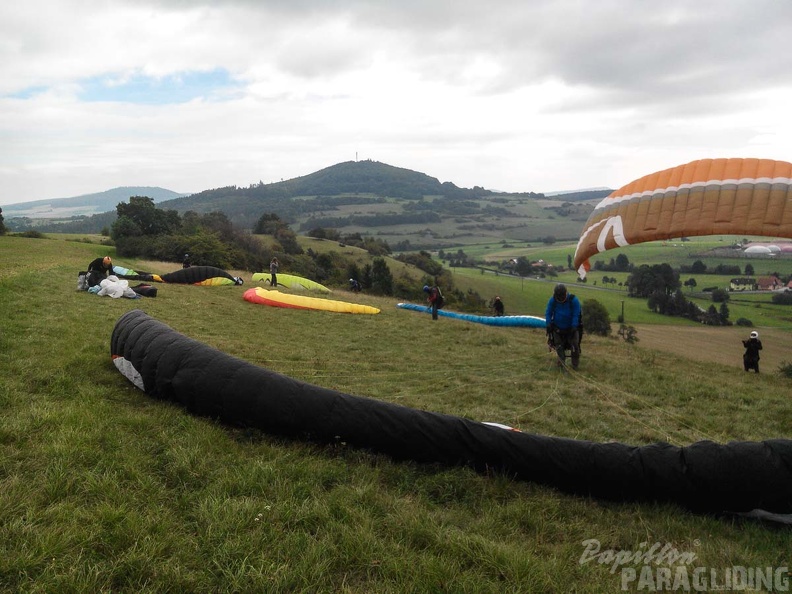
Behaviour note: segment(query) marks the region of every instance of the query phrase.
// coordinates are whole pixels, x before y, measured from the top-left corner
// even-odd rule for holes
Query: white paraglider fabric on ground
[[[135,299],[139,297],[132,288],[130,288],[127,280],[122,280],[115,276],[111,275],[99,283],[99,290],[95,293],[99,296],[109,296],[112,298],[119,298],[123,297]]]

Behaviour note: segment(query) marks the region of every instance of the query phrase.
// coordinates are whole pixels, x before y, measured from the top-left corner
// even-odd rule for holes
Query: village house
[[[766,277],[759,277],[757,281],[757,286],[758,290],[769,291],[781,289],[783,285],[779,278],[774,275]]]
[[[755,279],[746,277],[742,277],[740,278],[734,278],[730,280],[729,291],[754,291],[757,287],[757,283]]]

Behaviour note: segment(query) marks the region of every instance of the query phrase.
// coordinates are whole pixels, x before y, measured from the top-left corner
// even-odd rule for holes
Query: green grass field
[[[396,309],[396,300],[337,291],[330,297],[380,306],[381,315],[363,316],[270,308],[244,302],[242,292],[251,286],[250,272],[230,271],[246,280],[244,287],[161,286],[156,299],[114,300],[76,291],[76,275],[92,259],[113,249],[80,241],[0,237],[0,591],[15,592],[619,592],[619,572],[611,573],[609,564],[580,563],[586,539],[598,539],[604,549],[626,551],[657,543],[696,555],[695,565],[709,568],[789,566],[790,531],[729,516],[697,515],[671,505],[608,502],[570,495],[503,476],[483,476],[466,469],[402,463],[340,445],[326,447],[286,440],[188,415],[180,408],[150,399],[126,380],[110,362],[109,341],[116,320],[129,309],[140,309],[185,335],[244,360],[302,380],[354,394],[423,409],[513,425],[526,432],[640,445],[661,440],[680,445],[708,438],[720,442],[792,437],[789,380],[773,373],[745,374],[739,364],[713,363],[611,338],[586,337],[580,373],[564,374],[555,367],[542,330],[488,327]],[[541,314],[553,284],[454,271],[457,284],[504,294],[508,313]],[[121,265],[168,273],[174,264],[116,259]],[[622,301],[616,292],[591,293],[612,308]],[[638,322],[640,306],[625,305],[628,322]],[[684,324],[670,329],[682,337]]]

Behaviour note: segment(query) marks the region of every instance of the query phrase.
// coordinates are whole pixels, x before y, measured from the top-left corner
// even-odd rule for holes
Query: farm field
[[[0,240],[0,591],[14,592],[619,592],[621,579],[608,563],[581,562],[585,542],[595,538],[604,550],[629,551],[656,544],[694,555],[697,567],[788,567],[792,540],[789,530],[732,515],[698,514],[668,503],[607,501],[567,493],[494,473],[401,462],[341,444],[326,446],[282,438],[189,415],[181,407],[149,398],[118,372],[110,359],[109,340],[116,322],[124,312],[138,308],[186,336],[245,361],[294,378],[339,391],[429,411],[506,424],[526,432],[600,442],[686,445],[699,441],[791,439],[790,380],[773,372],[774,358],[789,352],[790,322],[774,311],[759,327],[767,350],[761,375],[743,373],[735,346],[744,328],[707,329],[654,316],[642,301],[625,299],[619,291],[576,285],[572,292],[603,301],[613,316],[624,299],[626,321],[637,326],[640,342],[631,346],[618,338],[586,337],[580,373],[561,373],[547,349],[543,330],[498,328],[428,316],[396,308],[396,299],[334,291],[331,298],[379,306],[380,315],[363,316],[271,308],[244,302],[242,292],[254,284],[246,271],[228,271],[245,279],[245,286],[204,287],[163,285],[155,299],[110,299],[76,291],[76,275],[95,257],[109,253],[118,264],[160,272],[172,271],[173,263],[126,261],[99,243],[4,236]],[[461,287],[504,296],[508,313],[541,314],[555,281],[524,280],[456,268],[453,279]],[[721,360],[701,360],[699,354],[724,349]]]
[[[730,327],[725,328],[704,326],[687,327],[682,330],[672,327],[638,323],[636,327],[641,347],[668,352],[688,359],[727,366],[741,367],[744,349],[740,341],[748,338],[750,328]],[[762,373],[776,374],[781,363],[792,363],[792,332],[785,328],[758,328],[764,348],[761,354],[760,369]]]
[[[467,200],[465,204],[471,207],[468,212],[453,215],[441,207],[442,222],[368,226],[346,222],[334,226],[344,233],[355,233],[370,234],[379,239],[383,239],[393,246],[406,239],[416,244],[431,246],[452,244],[466,248],[483,240],[498,243],[505,237],[515,241],[536,241],[548,235],[548,227],[556,237],[569,239],[576,236],[587,216],[560,216],[548,207],[564,204],[562,200],[540,200],[512,195],[503,195],[496,198]],[[337,218],[356,217],[368,217],[376,215],[401,215],[409,211],[404,208],[411,206],[411,201],[391,199],[387,201],[368,204],[343,205],[327,211],[321,211],[297,217],[294,223],[294,228],[306,233],[325,217]],[[424,200],[429,204],[441,198],[429,197]],[[462,205],[457,204],[456,208],[461,209]]]

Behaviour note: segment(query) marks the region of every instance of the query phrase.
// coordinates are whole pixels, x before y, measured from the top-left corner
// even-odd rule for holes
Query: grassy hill
[[[93,258],[113,249],[80,241],[0,237],[0,548],[0,586],[4,591],[223,592],[610,592],[620,590],[620,576],[607,564],[580,562],[585,540],[598,539],[603,550],[636,551],[656,543],[697,555],[695,565],[709,568],[787,566],[789,533],[731,517],[696,515],[670,505],[607,502],[572,496],[504,476],[482,476],[465,469],[402,463],[344,446],[324,447],[286,440],[189,416],[180,408],[148,398],[118,373],[110,361],[108,344],[119,315],[136,307],[188,336],[247,361],[299,379],[351,393],[428,410],[509,424],[525,431],[583,439],[632,443],[752,440],[792,436],[788,381],[772,374],[746,375],[737,364],[710,363],[612,339],[586,337],[580,374],[560,374],[539,330],[496,328],[425,316],[396,308],[392,299],[336,292],[332,297],[369,303],[383,309],[376,317],[268,308],[243,301],[245,287],[162,286],[156,299],[116,300],[76,292],[76,274]],[[160,272],[168,263],[119,262]],[[504,279],[480,274],[470,283]],[[517,286],[506,307],[516,307]]]

